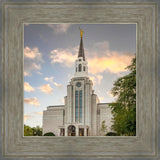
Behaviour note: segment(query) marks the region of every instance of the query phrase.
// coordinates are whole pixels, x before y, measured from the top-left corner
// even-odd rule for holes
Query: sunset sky
[[[114,99],[110,92],[113,86],[113,83],[120,77],[128,73],[124,68],[129,65],[136,52],[136,24],[25,24],[24,27],[24,124],[28,125],[32,127],[37,125],[42,126],[42,113],[46,108],[47,106],[64,104],[64,98],[67,94],[67,85],[72,77],[74,76],[75,68],[75,61],[77,57],[80,41],[80,34],[79,27],[84,30],[83,39],[85,54],[88,62],[89,74],[90,79],[93,81],[93,88],[98,96],[101,103],[109,103],[114,101]]]

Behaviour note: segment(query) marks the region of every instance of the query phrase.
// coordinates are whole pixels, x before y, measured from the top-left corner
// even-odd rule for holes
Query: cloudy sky
[[[24,124],[28,125],[32,127],[37,125],[42,126],[42,113],[46,108],[47,106],[64,104],[64,97],[67,93],[67,85],[72,77],[74,76],[75,67],[75,59],[77,58],[80,41],[80,34],[79,27],[84,30],[83,39],[85,54],[88,61],[89,75],[94,84],[93,90],[94,89],[100,100],[100,102],[105,103],[113,102],[114,100],[110,92],[114,82],[120,77],[128,73],[124,68],[129,65],[136,52],[136,24],[25,24],[24,27]]]

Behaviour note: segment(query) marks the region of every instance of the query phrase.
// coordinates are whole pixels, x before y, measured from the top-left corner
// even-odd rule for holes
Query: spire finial
[[[79,26],[80,32],[81,39],[83,36],[83,31]]]

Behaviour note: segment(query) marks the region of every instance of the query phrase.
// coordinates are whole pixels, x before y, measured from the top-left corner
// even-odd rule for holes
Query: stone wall
[[[111,132],[112,119],[112,115],[110,107],[109,108],[108,103],[98,103],[97,105],[98,111],[98,115],[97,115],[99,119],[98,120],[98,129],[99,135],[104,136],[104,134],[108,133],[106,132]],[[103,120],[105,122],[103,126],[104,126],[106,127],[106,131],[103,130],[105,129],[102,129]]]
[[[47,110],[43,111],[43,134],[47,133],[48,132],[52,132],[57,136],[61,135],[60,134],[60,126],[63,126],[64,124],[64,106],[60,105],[62,106],[53,106],[47,107]]]

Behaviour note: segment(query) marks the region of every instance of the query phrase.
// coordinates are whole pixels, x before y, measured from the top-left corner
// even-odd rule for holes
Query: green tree
[[[24,125],[24,136],[33,136],[33,131],[31,127],[26,125]]]
[[[38,126],[31,128],[30,126],[24,125],[24,136],[42,136],[42,128],[41,128]]]
[[[113,123],[112,128],[116,133],[117,131],[117,135],[128,135],[128,136],[132,135],[132,136],[136,135],[136,58],[133,58],[132,61],[131,65],[129,65],[126,69],[130,71],[129,74],[124,76],[120,78],[114,83],[114,87],[112,88],[111,93],[117,98],[115,103],[111,103],[110,106],[112,110],[113,118]]]
[[[105,121],[106,120],[102,121],[101,130],[101,135],[105,135],[107,131],[107,126],[105,125]]]
[[[33,136],[42,136],[42,128],[41,128],[38,126],[32,128],[33,132]]]

